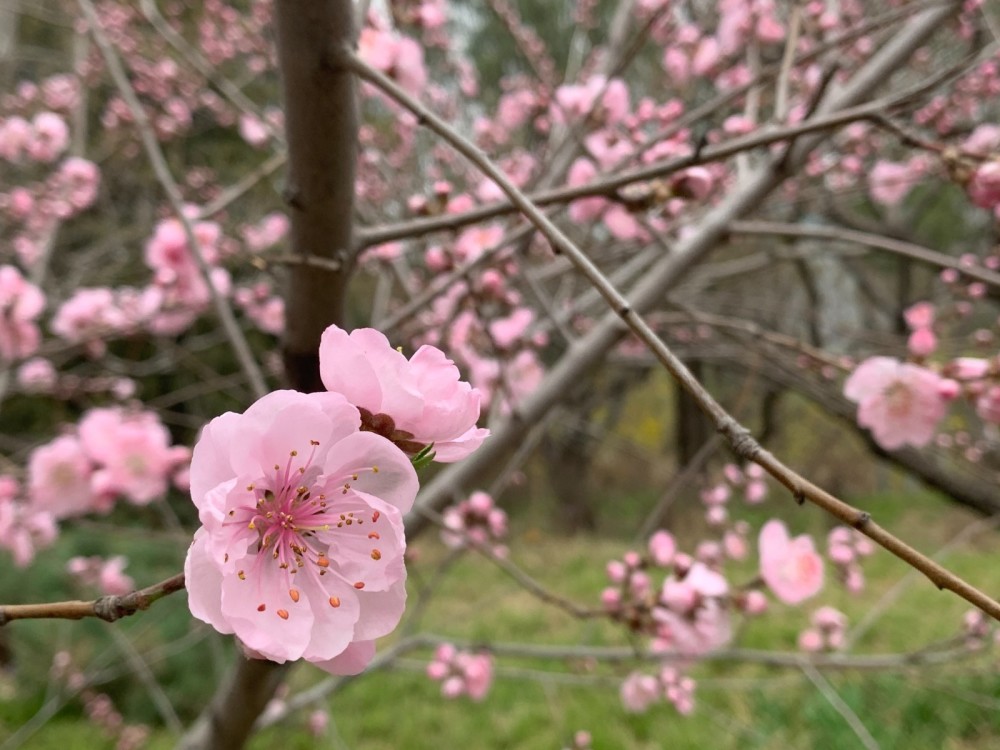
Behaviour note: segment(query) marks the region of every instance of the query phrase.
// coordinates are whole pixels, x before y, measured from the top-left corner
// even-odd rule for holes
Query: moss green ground
[[[337,734],[316,741],[304,731],[301,717],[258,737],[252,747],[393,749],[400,748],[560,748],[578,728],[591,731],[595,748],[855,748],[863,746],[844,718],[799,669],[720,663],[695,668],[699,682],[696,714],[684,719],[662,705],[639,717],[624,713],[617,698],[617,682],[630,667],[502,659],[494,688],[484,703],[442,700],[437,686],[421,674],[428,651],[413,653],[396,668],[359,679],[336,694],[329,703]],[[142,655],[184,722],[199,709],[230,659],[229,646],[191,623],[180,595],[116,628],[103,623],[23,622],[9,629],[16,662],[0,687],[0,746],[66,750],[114,747],[83,718],[79,700],[62,701],[47,676],[53,648],[69,649],[78,664],[111,679],[101,685],[127,714],[157,726],[150,747],[171,748],[172,740],[128,659],[129,648]],[[886,672],[824,671],[825,678],[883,748],[1000,748],[1000,675],[994,653],[945,664]],[[622,645],[629,643],[616,628],[578,620],[533,598],[487,561],[471,555],[452,565],[421,615],[421,631],[477,641]],[[859,652],[910,652],[955,634],[966,605],[950,595],[938,591],[883,552],[866,561],[867,590],[856,598],[830,586],[827,600],[846,611],[854,624],[892,589],[901,592],[895,605],[886,608],[856,646]],[[627,540],[588,537],[558,538],[521,522],[512,542],[512,557],[530,573],[580,604],[593,605],[603,584],[603,563],[626,548]],[[975,517],[924,495],[869,498],[863,504],[885,525],[924,550],[935,552],[976,521]],[[946,564],[990,592],[1000,591],[1000,565],[996,564],[997,533],[983,529],[970,540],[947,550]],[[116,537],[115,550],[131,555],[133,574],[145,581],[172,572],[177,563],[175,538],[168,533]],[[739,645],[791,651],[809,612],[776,606],[773,614],[745,626]],[[68,595],[59,565],[42,563],[23,575],[9,570],[0,583],[2,600],[27,600],[26,590]],[[411,577],[411,613],[417,611],[415,593],[447,553],[429,536],[415,545],[419,555]],[[106,543],[105,531],[95,527],[65,536],[48,559],[63,560],[71,553],[94,553]],[[786,513],[792,529],[822,533],[828,524],[815,510],[805,509]],[[62,707],[21,745],[13,741],[44,706]],[[322,678],[316,670],[306,667],[296,670],[291,683],[297,689]],[[775,500],[758,513],[774,512]]]

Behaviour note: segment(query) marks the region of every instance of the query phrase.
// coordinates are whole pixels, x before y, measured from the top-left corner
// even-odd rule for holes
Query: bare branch
[[[77,620],[92,617],[111,622],[147,609],[155,602],[164,597],[185,588],[184,573],[179,573],[169,578],[145,588],[123,595],[106,596],[90,601],[69,601],[49,603],[8,605],[0,605],[0,627],[14,620],[31,619],[66,619]]]

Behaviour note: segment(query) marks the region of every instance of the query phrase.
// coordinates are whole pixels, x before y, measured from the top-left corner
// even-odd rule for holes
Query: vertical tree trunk
[[[282,80],[288,153],[287,198],[291,223],[291,252],[297,256],[340,262],[340,270],[328,270],[305,264],[293,266],[285,298],[287,322],[283,353],[288,387],[307,392],[322,390],[318,364],[318,348],[322,331],[332,323],[343,324],[344,296],[353,263],[352,239],[358,119],[355,77],[341,63],[342,50],[356,39],[351,0],[276,0],[274,10],[278,57]],[[184,750],[238,750],[246,744],[254,723],[284,678],[286,666],[240,657],[210,704],[178,745]]]

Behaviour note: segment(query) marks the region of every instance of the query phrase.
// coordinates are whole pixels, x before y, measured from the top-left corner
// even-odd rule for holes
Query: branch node
[[[805,504],[806,498],[804,491],[800,486],[796,486],[793,491],[793,496],[797,504],[801,506]]]
[[[872,519],[871,514],[862,510],[858,515],[853,524],[855,529],[862,530]]]

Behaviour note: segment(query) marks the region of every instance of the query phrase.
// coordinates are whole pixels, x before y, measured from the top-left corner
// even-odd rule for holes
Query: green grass
[[[422,672],[429,650],[409,654],[395,668],[356,679],[331,698],[329,706],[337,732],[347,747],[369,750],[404,748],[560,748],[580,728],[592,732],[595,748],[769,748],[856,748],[862,745],[843,717],[799,670],[728,663],[702,664],[693,669],[698,681],[696,714],[685,719],[663,704],[638,717],[624,712],[616,696],[621,677],[634,666],[500,658],[495,686],[484,702],[446,701]],[[0,743],[45,704],[51,654],[57,647],[70,650],[81,667],[118,667],[124,674],[102,685],[127,717],[154,726],[153,749],[173,746],[144,687],[129,671],[122,647],[109,636],[115,626],[141,653],[162,656],[150,666],[183,721],[196,715],[231,658],[232,646],[192,624],[180,595],[119,626],[95,622],[23,622],[10,627],[17,669],[0,683]],[[891,672],[827,671],[823,675],[883,748],[982,750],[1000,745],[1000,677],[990,654],[943,665]],[[433,579],[447,553],[435,539],[426,536],[414,545],[418,559],[411,567],[411,616],[421,611],[419,631],[473,641],[627,646],[627,636],[608,623],[578,620],[537,600],[498,568],[474,554],[452,563],[424,608],[418,605],[420,586]],[[562,538],[521,522],[515,524],[510,554],[528,573],[576,603],[593,607],[604,584],[603,564],[629,547],[626,540],[590,537]],[[134,575],[148,581],[176,569],[182,550],[170,536],[118,535],[110,542],[100,528],[69,533],[26,574],[4,576],[0,583],[4,602],[69,595],[59,561],[75,553],[117,552],[130,555]],[[857,644],[858,652],[909,652],[955,634],[966,604],[915,576]],[[856,500],[884,525],[925,551],[934,552],[975,518],[921,493]],[[822,598],[847,612],[853,625],[908,574],[906,566],[880,551],[864,565],[869,587],[855,598],[831,584]],[[23,746],[43,749],[110,748],[114,746],[83,718],[79,700],[70,700]],[[795,609],[776,604],[770,616],[746,623],[739,645],[791,651],[812,607]],[[948,552],[947,565],[987,591],[1000,591],[1000,567],[990,562],[999,536],[990,530]],[[318,743],[304,731],[304,715],[255,738],[252,748],[342,747],[329,737]],[[822,535],[830,525],[815,509],[785,510],[790,528]],[[293,692],[324,677],[307,665],[292,673]],[[743,512],[755,521],[777,511],[779,500]],[[171,643],[185,638],[176,654],[162,653]],[[752,561],[733,580],[752,577]],[[692,519],[687,533],[696,534],[700,521]]]

